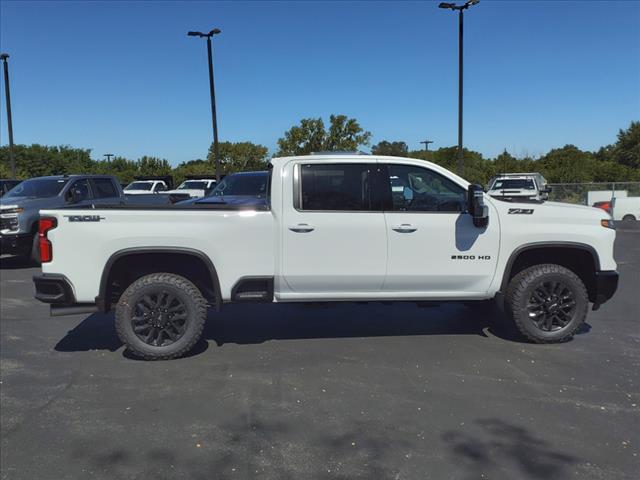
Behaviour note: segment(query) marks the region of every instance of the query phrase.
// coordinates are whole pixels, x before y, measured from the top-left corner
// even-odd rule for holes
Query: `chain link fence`
[[[638,202],[640,202],[640,182],[597,182],[592,183],[552,183],[548,184],[552,190],[548,197],[550,201],[564,202],[569,203],[593,206],[594,202],[612,202],[612,216],[616,219],[625,215],[617,215],[621,212],[616,212],[615,199],[639,197]],[[628,202],[620,202],[621,205]]]

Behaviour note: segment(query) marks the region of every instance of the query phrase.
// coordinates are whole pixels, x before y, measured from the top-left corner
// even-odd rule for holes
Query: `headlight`
[[[616,228],[614,223],[612,219],[602,219],[600,222],[601,226],[605,227],[606,228],[615,229]]]
[[[9,207],[2,208],[0,211],[0,217],[3,218],[10,218],[15,216],[20,213],[24,210],[22,207],[16,206],[7,206]]]

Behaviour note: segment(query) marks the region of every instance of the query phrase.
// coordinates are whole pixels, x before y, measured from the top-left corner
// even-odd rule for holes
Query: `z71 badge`
[[[532,214],[534,211],[534,209],[511,208],[510,208],[508,210],[508,214]]]
[[[64,215],[64,217],[68,218],[69,222],[98,222],[106,218],[98,215]]]

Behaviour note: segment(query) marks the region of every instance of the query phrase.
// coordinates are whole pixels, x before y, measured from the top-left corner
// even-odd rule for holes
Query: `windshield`
[[[5,195],[5,198],[35,197],[44,198],[57,196],[68,181],[68,179],[30,179],[22,182],[11,190]]]
[[[253,175],[232,175],[225,178],[215,188],[212,193],[213,196],[233,195],[242,196],[251,196],[260,197],[265,196],[267,190],[268,174],[264,173],[265,174]]]
[[[125,191],[132,190],[151,190],[153,184],[150,182],[134,182],[130,184],[124,189]]]
[[[207,189],[208,185],[208,181],[184,181],[178,188],[179,190],[184,189],[194,189],[203,190]]]
[[[493,186],[491,190],[502,189],[517,189],[534,190],[535,186],[533,180],[529,179],[497,179]]]

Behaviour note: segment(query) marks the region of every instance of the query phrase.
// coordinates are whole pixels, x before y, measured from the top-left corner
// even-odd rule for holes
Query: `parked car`
[[[57,208],[67,206],[94,206],[135,204],[139,205],[160,204],[168,204],[174,202],[176,198],[151,194],[128,197],[124,195],[120,185],[115,177],[106,175],[67,175],[59,176],[37,177],[23,181],[0,199],[0,251],[5,254],[28,256],[35,262],[39,261],[38,223],[40,208]]]
[[[615,197],[611,200],[607,201],[595,202],[593,206],[604,210],[610,214],[614,220],[618,221],[633,222],[640,220],[640,197]]]
[[[167,191],[168,187],[164,180],[137,180],[132,182],[124,188],[124,193],[127,195],[138,195],[143,194],[158,193]]]
[[[202,198],[194,198],[177,203],[178,205],[201,204],[206,204],[261,205],[266,205],[269,181],[269,172],[265,171],[259,171],[255,172],[240,172],[228,175],[206,196]]]
[[[20,183],[21,183],[21,180],[7,179],[0,179],[0,197],[5,196],[3,195]]]
[[[213,189],[216,185],[216,179],[189,179],[180,184],[176,189],[168,191],[167,193],[178,193],[187,194],[193,198],[198,198],[203,197]]]
[[[546,179],[539,173],[511,173],[507,174],[501,174],[490,180],[488,188],[488,194],[495,198],[506,200],[529,201],[539,201],[546,200],[551,190],[547,185]]]
[[[193,347],[203,332],[208,304],[220,309],[228,302],[465,301],[501,300],[515,326],[530,341],[541,343],[565,342],[583,325],[590,301],[596,309],[613,295],[619,282],[612,250],[616,234],[609,216],[590,207],[550,202],[538,204],[497,201],[483,192],[481,185],[473,185],[436,164],[410,158],[337,154],[271,159],[269,198],[264,205],[203,204],[138,208],[127,206],[84,208],[52,208],[43,210],[40,222],[42,274],[35,276],[36,298],[51,305],[52,315],[115,311],[116,332],[131,353],[146,359],[168,359],[183,355]],[[402,192],[392,188],[391,178],[396,176],[403,185]]]

